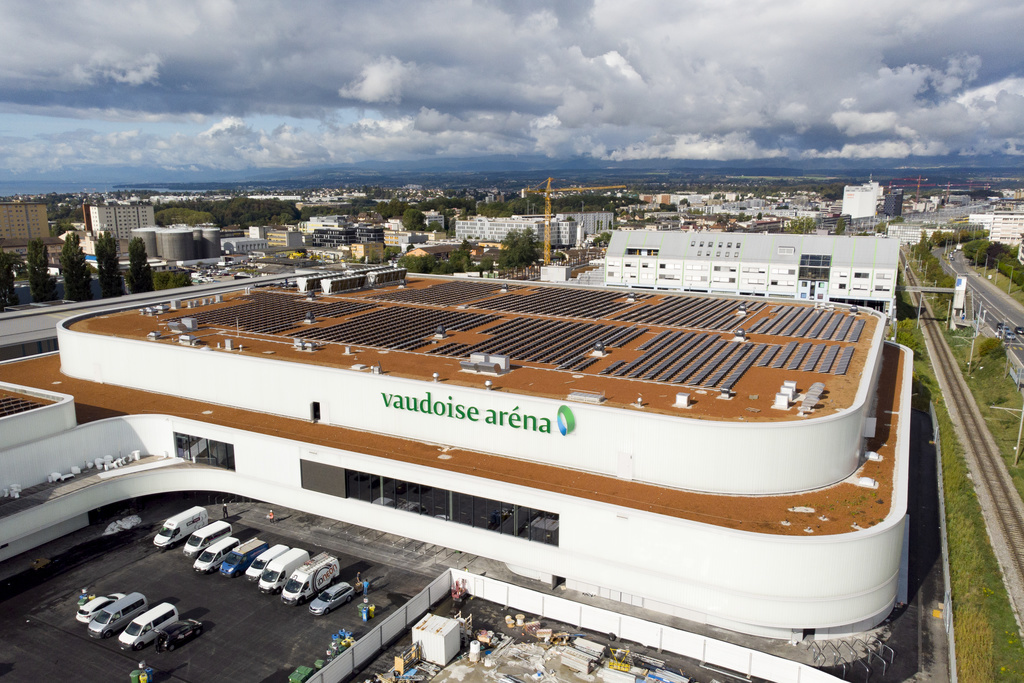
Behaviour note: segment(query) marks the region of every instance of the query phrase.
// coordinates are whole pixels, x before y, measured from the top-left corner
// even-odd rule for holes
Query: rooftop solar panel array
[[[0,396],[0,417],[5,417],[42,407],[44,404],[15,396]]]
[[[229,305],[182,316],[195,318],[198,324],[242,329],[248,332],[273,335],[300,325],[310,311],[319,319],[341,317],[373,309],[374,305],[348,300],[329,300],[319,299],[311,301],[293,294],[257,291],[229,301]],[[180,320],[180,317],[167,320]]]
[[[444,306],[454,306],[468,303],[491,295],[500,290],[502,285],[484,282],[460,281],[462,282],[444,282],[421,288],[395,289],[364,297],[370,300],[379,300],[404,303],[421,304]],[[519,286],[506,286],[511,290],[519,289]]]
[[[479,333],[488,338],[474,344],[456,344],[429,351],[440,355],[465,356],[476,352],[508,355],[519,360],[562,366],[592,351],[596,343],[600,342],[607,348],[622,347],[647,331],[643,328],[586,323],[538,318],[512,318]]]
[[[674,327],[715,330],[731,330],[743,323],[743,318],[738,315],[739,307],[742,302],[730,299],[717,299],[701,297],[668,297],[615,316],[617,320]],[[758,310],[765,305],[759,302],[745,302],[748,314]]]
[[[770,315],[759,319],[748,332],[760,334],[839,341],[856,342],[859,337],[859,331],[864,325],[864,320],[857,320],[854,326],[855,318],[845,311],[824,309],[807,306],[780,305],[773,308]],[[851,324],[856,332],[851,333]]]
[[[550,289],[528,290],[522,294],[510,293],[475,303],[474,307],[483,309],[552,316],[596,319],[609,317],[614,313],[633,306],[634,301],[627,301],[627,296],[631,296],[636,300],[650,298],[645,294],[627,294],[619,292],[602,292],[554,288]]]
[[[498,318],[492,315],[467,312],[424,309],[409,307],[396,306],[383,309],[375,309],[334,325],[319,327],[310,327],[288,334],[288,336],[317,341],[357,344],[397,350],[413,350],[434,342],[433,336],[441,325],[448,331],[464,331],[495,322]]]

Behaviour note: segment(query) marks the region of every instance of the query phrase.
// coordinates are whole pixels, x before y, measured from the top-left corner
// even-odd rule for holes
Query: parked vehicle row
[[[219,570],[222,575],[234,578],[244,574],[249,581],[258,581],[258,589],[265,594],[280,594],[284,604],[296,605],[311,601],[310,612],[316,615],[328,614],[334,607],[351,601],[355,594],[355,588],[344,582],[333,585],[340,577],[340,565],[337,558],[325,552],[310,558],[308,551],[280,544],[270,547],[268,543],[257,538],[243,543],[232,535],[232,526],[223,520],[208,523],[208,514],[205,508],[198,506],[167,519],[154,541],[156,545],[165,548],[185,540],[183,551],[188,558],[195,558],[193,567],[196,572],[209,573]],[[185,532],[191,530],[186,540]]]
[[[120,649],[138,651],[155,640],[158,644],[158,650],[166,649],[173,650],[175,646],[200,634],[203,627],[202,622],[190,619],[180,620],[177,608],[169,602],[163,602],[151,608],[144,594],[137,592],[126,594],[118,593],[96,597],[81,605],[75,617],[80,622],[88,622],[88,636],[98,639],[106,639],[119,632],[118,640]]]

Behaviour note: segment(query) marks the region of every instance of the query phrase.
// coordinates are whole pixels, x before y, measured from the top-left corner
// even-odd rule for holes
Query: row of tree
[[[25,263],[17,254],[0,251],[0,311],[19,303],[15,285],[18,276],[26,271],[32,302],[54,301],[58,298],[57,279],[49,272],[46,246],[41,238],[29,241]],[[71,233],[65,238],[60,257],[60,268],[64,278],[64,299],[68,301],[86,301],[92,299],[92,270],[87,262],[77,234]],[[102,298],[122,296],[123,292],[116,242],[110,233],[102,233],[96,242],[97,274]],[[129,269],[124,279],[130,293],[154,291],[154,275],[148,263],[144,242],[141,238],[133,238],[129,245]],[[191,284],[189,275],[184,273],[185,282],[169,273],[160,273],[162,288]]]

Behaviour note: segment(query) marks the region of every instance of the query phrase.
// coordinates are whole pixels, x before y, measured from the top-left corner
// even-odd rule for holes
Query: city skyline
[[[9,50],[0,75],[0,182],[47,176],[94,178],[130,172],[179,173],[183,182],[200,173],[319,167],[368,161],[414,161],[513,156],[622,162],[674,160],[800,163],[990,158],[1016,165],[1024,147],[1024,76],[1018,70],[1015,29],[1024,22],[1024,6],[1012,2],[919,4],[895,2],[840,6],[797,2],[747,3],[608,3],[386,2],[367,5],[206,2],[166,6],[84,2],[53,12],[45,5],[20,1],[9,4],[0,33]]]

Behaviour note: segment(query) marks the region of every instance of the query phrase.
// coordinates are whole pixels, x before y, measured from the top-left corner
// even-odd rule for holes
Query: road
[[[1024,307],[1004,294],[982,276],[977,273],[965,262],[962,252],[953,251],[951,255],[951,260],[947,260],[938,254],[944,270],[949,274],[967,277],[968,288],[975,303],[975,313],[982,318],[982,330],[990,333],[995,337],[995,329],[999,322],[1008,322],[1012,328],[1024,327]],[[1006,344],[1008,353],[1013,357],[1018,367],[1024,367],[1024,340]]]

